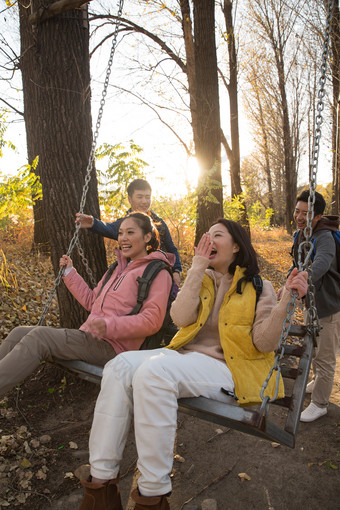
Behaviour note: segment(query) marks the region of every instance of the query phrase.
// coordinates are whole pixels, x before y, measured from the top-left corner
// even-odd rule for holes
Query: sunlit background
[[[173,133],[159,121],[151,110],[133,100],[128,96],[118,96],[114,83],[122,83],[120,76],[122,62],[117,54],[114,58],[109,90],[107,95],[103,118],[98,139],[98,146],[105,142],[113,145],[118,143],[127,144],[131,140],[143,148],[142,159],[148,163],[147,173],[155,196],[182,196],[196,187],[199,171],[195,158],[189,157]],[[5,136],[5,140],[10,140],[16,147],[15,152],[5,147],[3,158],[0,158],[0,171],[4,174],[14,174],[18,168],[27,162],[26,136],[23,118],[17,115],[8,114],[9,123]],[[95,126],[111,42],[107,42],[96,54],[91,61],[92,93],[92,121]],[[15,80],[10,87],[6,81],[0,81],[0,98],[14,98],[14,105],[22,112],[21,93],[21,72],[16,71]],[[10,38],[19,55],[19,42],[18,17],[14,15],[9,22],[0,16],[0,31]],[[241,157],[245,157],[252,151],[253,143],[240,105],[240,141]],[[331,170],[330,157],[325,155],[329,148],[324,149],[325,145],[321,140],[321,146],[318,183],[325,184],[331,181]],[[225,194],[230,191],[230,180],[228,159],[222,149],[222,175]],[[221,99],[221,117],[224,130],[228,134],[227,115],[227,101],[225,95]],[[307,161],[299,175],[299,184],[306,183],[308,179],[308,166]],[[189,123],[186,132],[189,139],[191,135]],[[124,88],[130,87],[124,75]],[[97,164],[104,171],[104,161]],[[119,50],[123,53],[121,46]]]

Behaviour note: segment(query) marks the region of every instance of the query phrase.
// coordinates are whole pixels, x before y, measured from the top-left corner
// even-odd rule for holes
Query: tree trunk
[[[32,254],[36,254],[39,253],[45,255],[50,255],[51,249],[48,229],[46,227],[43,205],[43,201],[44,200],[40,199],[35,201],[33,208],[34,225],[33,240],[31,251]],[[39,168],[36,168],[35,175],[40,175]],[[28,160],[31,165],[34,158],[29,157]]]
[[[334,2],[334,7],[331,31],[331,48],[332,52],[331,65],[332,76],[333,94],[332,123],[332,150],[333,154],[332,175],[332,213],[337,215],[340,214],[340,36],[339,32],[340,20],[339,2]]]
[[[223,215],[223,202],[221,168],[221,145],[219,99],[216,50],[215,33],[214,0],[194,0],[194,28],[195,62],[197,129],[194,133],[194,139],[196,156],[200,166],[200,176],[198,190],[198,199],[197,212],[196,243],[214,220]]]
[[[59,15],[33,26],[28,22],[29,15],[47,3],[40,0],[35,0],[25,5],[19,2],[21,43],[21,56],[20,63],[22,72],[24,99],[24,112],[27,136],[28,158],[30,163],[39,154],[39,162],[37,172],[40,177],[43,193],[42,209],[40,210],[39,221],[35,226],[37,233],[35,240],[45,242],[48,238],[54,274],[59,272],[59,257],[66,252],[74,231],[74,219],[79,207],[92,140],[90,99],[89,46],[89,31],[86,9],[74,10]],[[96,280],[102,275],[106,267],[105,249],[103,239],[93,235],[86,233],[81,235],[81,244]],[[58,289],[60,320],[62,327],[77,328],[85,319],[87,314],[70,295],[63,284]],[[87,196],[86,212],[99,217],[99,206],[95,171],[93,168]],[[72,256],[74,264],[81,274],[85,273],[78,254],[74,252]],[[38,236],[38,231],[45,233]]]
[[[182,19],[182,26],[186,55],[186,70],[188,82],[190,103],[190,111],[191,115],[193,132],[196,132],[197,128],[196,101],[196,88],[195,65],[195,53],[192,29],[189,0],[180,0],[180,4]]]
[[[260,101],[259,101],[260,125],[262,134],[263,142],[263,152],[265,161],[264,166],[264,170],[266,177],[268,189],[268,204],[269,208],[275,212],[272,183],[272,178],[270,164],[269,149],[267,132],[265,128],[264,118],[262,108]],[[275,220],[275,215],[274,213],[270,220],[270,224],[274,226]]]
[[[282,48],[276,45],[274,39],[272,41],[278,75],[278,82],[280,94],[282,110],[282,120],[283,140],[285,169],[284,188],[284,192],[286,199],[285,226],[288,232],[292,233],[292,224],[291,219],[294,207],[294,203],[297,190],[297,180],[296,169],[293,160],[293,153],[292,140],[290,126],[289,113],[285,82],[284,59]]]
[[[224,0],[223,10],[226,26],[228,46],[229,62],[230,73],[228,90],[229,96],[230,120],[232,158],[229,157],[231,180],[231,197],[241,196],[241,203],[244,205],[241,213],[241,225],[246,228],[250,236],[250,229],[245,202],[242,189],[241,182],[240,146],[239,141],[239,124],[238,101],[238,92],[237,88],[238,82],[237,57],[236,55],[234,31],[232,16],[232,0]]]

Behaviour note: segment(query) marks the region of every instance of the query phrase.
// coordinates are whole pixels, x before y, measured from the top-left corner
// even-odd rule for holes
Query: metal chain
[[[113,59],[117,44],[117,39],[123,8],[124,0],[119,0],[116,25],[113,36],[110,54],[107,66],[106,74],[96,123],[91,148],[90,154],[87,166],[84,187],[83,185],[82,195],[80,203],[79,212],[82,214],[84,210],[87,195],[91,178],[91,173],[94,168],[94,163],[96,146],[102,119],[104,106],[112,68]],[[91,280],[93,286],[95,286],[96,282],[94,277],[79,241],[79,236],[80,224],[78,224],[69,245],[66,255],[70,256],[75,246],[77,246],[78,252],[85,267],[87,273]],[[41,325],[44,323],[46,315],[51,305],[53,299],[56,293],[57,288],[60,283],[65,269],[61,267],[56,278],[48,300],[45,306],[40,319],[37,325]]]
[[[320,329],[320,325],[315,304],[315,290],[312,280],[311,256],[313,251],[313,244],[311,240],[312,232],[312,221],[314,217],[314,212],[315,194],[321,135],[321,126],[323,119],[321,113],[324,109],[324,102],[327,64],[331,30],[331,24],[334,4],[334,0],[330,0],[328,6],[327,19],[324,37],[321,69],[321,76],[319,82],[320,88],[318,92],[317,114],[315,121],[315,130],[312,154],[312,161],[309,174],[310,188],[308,203],[307,224],[304,230],[305,241],[300,243],[298,251],[298,267],[299,271],[306,270],[308,274],[308,313],[307,328],[311,334],[318,334]],[[268,404],[277,399],[278,393],[281,369],[280,364],[284,355],[286,343],[292,323],[292,317],[296,308],[296,302],[298,295],[296,292],[291,291],[291,299],[287,306],[287,314],[284,320],[282,329],[273,365],[268,375],[261,388],[261,395],[262,403],[260,412],[263,416],[268,408]],[[275,392],[273,398],[263,395],[275,370],[277,372],[276,377]]]

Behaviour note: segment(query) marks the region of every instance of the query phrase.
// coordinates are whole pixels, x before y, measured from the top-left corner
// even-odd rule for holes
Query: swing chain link
[[[312,221],[314,217],[314,206],[319,154],[320,149],[321,129],[323,118],[321,113],[324,109],[324,103],[326,76],[330,39],[334,0],[330,0],[328,6],[326,26],[324,35],[322,61],[321,68],[321,76],[319,82],[320,88],[318,92],[318,102],[316,107],[317,111],[315,122],[315,130],[312,154],[312,161],[309,174],[310,189],[308,203],[307,224],[304,230],[305,241],[301,242],[298,249],[298,267],[299,271],[306,270],[308,275],[308,301],[307,332],[315,337],[319,332],[320,328],[320,324],[315,303],[315,289],[312,280],[312,260],[311,258],[314,247],[311,239],[312,233]],[[280,363],[284,355],[287,340],[292,324],[292,318],[296,308],[297,292],[291,291],[291,299],[287,306],[287,314],[284,320],[280,337],[273,364],[266,379],[263,384],[261,390],[261,396],[262,402],[260,410],[260,415],[265,416],[268,409],[268,404],[276,399],[278,395],[281,369]],[[274,397],[264,396],[264,393],[272,376],[274,371],[277,371],[275,389]]]
[[[92,141],[91,149],[86,171],[85,182],[83,187],[79,210],[80,213],[83,214],[90,182],[91,178],[91,173],[95,166],[94,164],[97,141],[101,124],[107,91],[113,63],[113,59],[117,45],[117,39],[123,8],[124,0],[119,0],[116,25],[112,41],[110,55],[107,66],[105,79],[96,123]],[[69,245],[66,255],[70,256],[75,246],[76,246],[84,266],[94,288],[96,285],[96,281],[93,275],[93,273],[86,258],[83,250],[80,245],[79,236],[80,224],[78,224]],[[38,325],[44,325],[46,315],[50,307],[65,270],[65,267],[61,267],[55,280],[54,284],[39,321]]]
[[[84,210],[89,183],[91,179],[91,173],[94,167],[95,153],[103,112],[106,97],[112,68],[113,59],[117,45],[117,39],[123,8],[124,0],[119,0],[117,19],[113,36],[110,54],[107,66],[106,74],[104,82],[98,115],[96,123],[96,126],[93,138],[90,156],[86,172],[85,183],[83,189],[83,193],[80,204],[79,212],[82,214]],[[80,226],[76,230],[75,235],[78,234]]]
[[[324,34],[323,48],[321,68],[321,75],[319,81],[320,88],[318,92],[318,101],[316,107],[318,113],[317,114],[315,120],[315,130],[312,153],[312,162],[310,166],[310,187],[316,188],[316,181],[320,148],[321,130],[321,125],[323,121],[322,113],[324,109],[325,86],[327,77],[326,75],[331,33],[331,26],[334,7],[334,0],[329,0],[328,6],[326,26]]]
[[[331,31],[331,26],[334,7],[334,0],[330,0],[328,4],[327,19],[324,36],[321,69],[321,74],[319,82],[320,88],[318,92],[317,113],[315,121],[315,129],[312,153],[312,161],[310,166],[309,179],[309,196],[308,201],[307,224],[304,230],[305,241],[299,245],[298,260],[299,270],[302,265],[302,257],[304,261],[303,269],[306,269],[308,274],[308,294],[307,321],[307,331],[314,337],[319,334],[320,328],[320,323],[317,312],[315,301],[315,288],[312,279],[312,260],[311,258],[314,248],[312,240],[312,221],[314,217],[315,192],[316,190],[318,165],[320,148],[321,130],[321,125],[323,121],[322,113],[324,109],[325,86],[327,78],[327,65],[329,52]]]

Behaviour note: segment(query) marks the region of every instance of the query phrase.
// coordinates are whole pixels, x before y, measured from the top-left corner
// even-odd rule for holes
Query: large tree
[[[237,97],[238,91],[236,53],[231,14],[232,2],[226,2],[223,10],[228,28],[224,43],[228,46],[230,77],[221,76],[229,94],[231,139],[231,147],[227,141],[227,135],[222,132],[218,135],[216,129],[220,124],[219,95],[217,69],[216,38],[220,32],[216,29],[215,12],[216,5],[210,0],[206,2],[179,0],[180,12],[176,9],[175,2],[169,3],[154,0],[147,6],[160,17],[168,15],[174,26],[180,21],[184,40],[184,48],[181,44],[176,48],[176,42],[180,40],[178,33],[169,38],[169,25],[166,31],[148,29],[149,17],[141,18],[141,23],[137,24],[126,16],[122,21],[122,32],[133,33],[138,41],[145,40],[146,54],[152,48],[152,59],[143,61],[135,59],[129,63],[134,66],[134,73],[140,76],[141,72],[152,74],[152,84],[160,77],[166,61],[167,65],[164,75],[164,82],[168,82],[170,90],[180,91],[182,104],[177,110],[178,118],[184,117],[185,107],[189,106],[189,112],[195,151],[190,151],[190,143],[184,141],[186,135],[180,135],[178,124],[174,127],[164,120],[166,114],[174,108],[171,97],[161,91],[159,95],[159,103],[146,97],[145,87],[137,93],[137,85],[131,91],[123,90],[141,101],[142,105],[148,105],[171,130],[182,144],[187,154],[196,156],[201,168],[200,182],[198,189],[198,210],[197,237],[201,236],[213,218],[223,214],[222,203],[222,184],[220,148],[222,139],[227,152],[231,169],[232,195],[238,195],[242,193],[240,177],[240,159]],[[93,20],[114,19],[114,15],[93,15]],[[180,73],[170,70],[170,60],[179,68]],[[139,77],[135,83],[145,83],[149,79]],[[167,104],[160,103],[166,97]],[[132,68],[127,66],[130,73]],[[157,91],[153,88],[153,94]]]
[[[91,101],[89,62],[89,29],[86,8],[71,10],[46,19],[44,14],[52,2],[48,0],[35,0],[19,2],[21,46],[20,66],[22,73],[24,100],[24,115],[26,127],[28,158],[30,163],[39,155],[38,173],[42,184],[43,198],[35,217],[35,240],[50,247],[51,258],[55,275],[59,270],[59,258],[67,249],[75,228],[74,222],[75,214],[79,208],[92,141]],[[85,233],[81,237],[81,244],[97,281],[106,268],[105,248],[102,238]],[[58,289],[58,296],[61,325],[70,328],[79,326],[86,316],[85,312],[70,295],[62,284]],[[92,177],[88,186],[86,208],[87,212],[98,217],[100,213],[98,200],[96,175],[93,168]],[[84,274],[79,256],[75,251],[72,255],[74,265]]]
[[[231,186],[231,198],[239,197],[240,202],[243,206],[241,213],[241,223],[248,231],[250,236],[250,229],[241,181],[241,167],[240,146],[239,123],[239,101],[238,92],[239,88],[238,67],[237,53],[235,31],[235,22],[233,18],[233,8],[236,4],[231,0],[225,0],[221,6],[226,27],[225,38],[228,49],[229,80],[220,72],[222,81],[226,86],[228,92],[230,116],[230,134],[231,144],[230,146],[223,131],[221,132],[222,142],[228,158],[230,166]]]
[[[333,95],[332,114],[332,142],[333,162],[332,166],[333,184],[333,214],[340,214],[340,15],[339,2],[334,0],[333,16],[331,28],[331,58],[330,62],[332,74]]]
[[[198,194],[196,242],[209,227],[216,218],[223,215],[223,198],[222,194],[220,118],[218,84],[216,47],[215,38],[215,9],[214,0],[194,0],[194,38],[195,60],[196,96],[196,105],[197,129],[194,133],[195,153],[201,168]]]
[[[284,193],[286,202],[285,225],[287,230],[291,232],[291,216],[294,206],[297,188],[297,177],[299,158],[299,135],[300,117],[296,118],[293,104],[297,109],[299,105],[296,99],[298,88],[298,82],[290,79],[291,72],[296,64],[296,49],[288,43],[297,35],[294,29],[299,11],[299,0],[293,0],[289,2],[273,0],[254,0],[249,2],[249,8],[250,16],[262,45],[265,44],[270,50],[273,57],[268,59],[272,62],[272,69],[276,73],[269,76],[272,86],[272,90],[278,90],[272,97],[276,102],[276,107],[279,112],[279,121],[281,129],[281,136],[284,158]],[[288,85],[291,84],[291,92]]]

